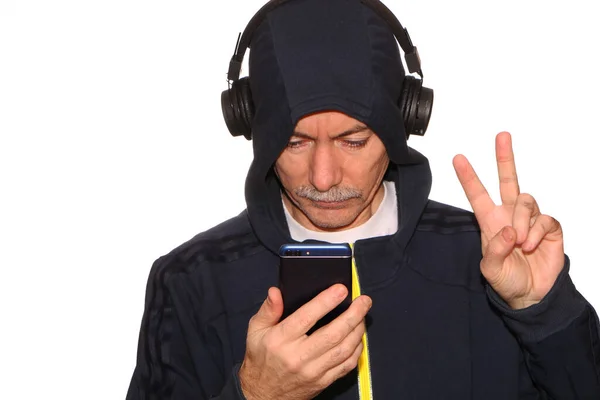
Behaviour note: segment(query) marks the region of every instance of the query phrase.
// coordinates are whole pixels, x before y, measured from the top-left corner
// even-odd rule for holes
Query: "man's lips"
[[[322,201],[311,201],[314,205],[316,207],[322,209],[339,209],[344,208],[344,207],[347,202],[347,200],[343,201],[328,202]]]

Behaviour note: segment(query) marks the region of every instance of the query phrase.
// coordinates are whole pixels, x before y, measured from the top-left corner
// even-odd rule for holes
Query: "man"
[[[355,0],[292,0],[278,4],[256,20],[251,39],[249,87],[240,86],[225,95],[224,109],[229,128],[250,124],[255,154],[246,182],[247,211],[200,235],[156,261],[149,278],[136,367],[127,399],[307,399],[315,397],[337,399],[600,399],[600,344],[597,315],[587,301],[576,291],[569,277],[569,261],[563,251],[563,237],[559,222],[541,212],[535,198],[519,191],[510,135],[504,131],[495,139],[502,203],[495,205],[463,155],[453,159],[457,174],[475,214],[428,200],[432,177],[426,158],[408,147],[404,72],[390,22],[371,2]],[[310,335],[305,335],[317,321],[350,294],[339,284],[329,288],[282,321],[283,302],[278,285],[279,246],[307,240],[354,243],[354,254],[362,296],[357,297],[345,313]]]

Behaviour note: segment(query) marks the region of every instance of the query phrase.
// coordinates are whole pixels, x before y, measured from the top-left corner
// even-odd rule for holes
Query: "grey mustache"
[[[348,200],[354,198],[358,198],[362,197],[362,192],[356,189],[341,187],[333,187],[326,192],[321,192],[311,186],[302,186],[294,190],[295,194],[300,197],[306,198],[312,201],[319,202],[339,202]]]

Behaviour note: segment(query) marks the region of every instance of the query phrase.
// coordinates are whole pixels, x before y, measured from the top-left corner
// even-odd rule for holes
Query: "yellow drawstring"
[[[372,393],[370,369],[368,348],[367,333],[365,332],[362,337],[363,349],[358,362],[358,373],[359,395],[359,400],[372,400],[373,398]],[[352,260],[352,299],[354,299],[361,295],[360,284],[359,285],[356,263],[353,255]],[[353,251],[354,249],[354,245],[350,244]]]

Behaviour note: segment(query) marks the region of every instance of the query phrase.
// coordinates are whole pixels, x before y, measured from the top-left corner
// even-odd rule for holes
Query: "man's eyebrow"
[[[363,132],[369,129],[366,125],[358,124],[353,127],[334,136],[333,138],[340,138],[351,135],[357,133]],[[294,136],[306,139],[314,139],[312,136],[306,133],[294,130],[293,135]]]

